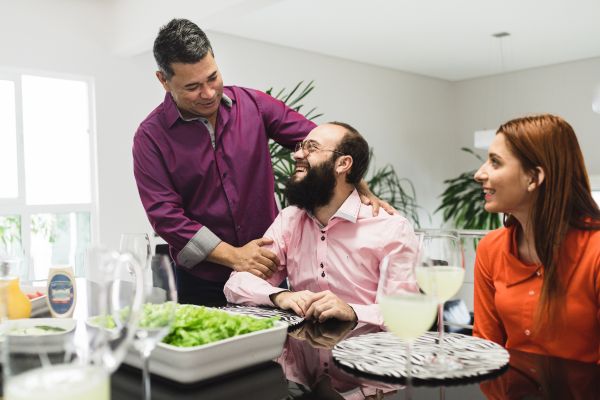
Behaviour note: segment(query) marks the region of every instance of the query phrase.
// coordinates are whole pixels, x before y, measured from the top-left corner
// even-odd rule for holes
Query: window
[[[0,256],[14,257],[20,260],[18,271],[14,271],[22,280],[45,279],[51,265],[71,265],[79,276],[83,273],[84,250],[91,244],[96,223],[94,198],[95,188],[94,173],[92,87],[91,80],[85,78],[27,74],[0,70]]]

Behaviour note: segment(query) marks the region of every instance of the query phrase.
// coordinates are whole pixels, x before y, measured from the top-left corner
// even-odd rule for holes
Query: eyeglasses
[[[303,151],[304,156],[319,151],[329,151],[341,155],[345,155],[345,154],[336,150],[328,149],[321,149],[318,143],[312,140],[305,140],[296,144],[294,152],[298,152],[299,150]]]

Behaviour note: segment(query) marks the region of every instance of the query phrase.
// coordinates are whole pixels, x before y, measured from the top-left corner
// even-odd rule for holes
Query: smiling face
[[[214,122],[223,93],[223,81],[214,59],[211,53],[207,53],[201,60],[196,63],[191,64],[183,63],[172,63],[171,67],[174,73],[170,80],[166,80],[162,72],[157,72],[157,76],[166,91],[170,92],[182,115],[186,118],[201,116]]]
[[[296,167],[291,179],[294,180],[302,180],[307,174],[310,169],[332,159],[335,155],[335,151],[345,134],[345,129],[339,125],[329,124],[325,124],[317,127],[312,130],[305,139],[308,149],[306,150],[301,149],[293,153],[293,157],[296,163]]]
[[[496,213],[500,212],[524,217],[528,215],[533,201],[533,191],[536,185],[532,183],[532,174],[525,171],[521,163],[510,150],[505,137],[502,133],[498,133],[489,148],[487,161],[483,164],[475,174],[474,179],[481,184],[485,195],[485,211]]]

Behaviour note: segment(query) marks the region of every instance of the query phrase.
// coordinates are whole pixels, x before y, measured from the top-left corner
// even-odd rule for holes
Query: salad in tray
[[[177,347],[194,347],[241,335],[274,327],[278,317],[266,318],[258,318],[251,316],[231,313],[213,308],[193,305],[177,305],[173,326],[162,342]],[[166,311],[164,307],[168,306],[168,302],[164,304],[145,304],[139,324],[142,328],[151,328],[155,326],[161,326],[161,320],[164,316]],[[107,316],[95,316],[88,322],[93,325],[109,329],[115,328],[115,322],[111,315]],[[122,315],[128,312],[128,310],[121,310]]]

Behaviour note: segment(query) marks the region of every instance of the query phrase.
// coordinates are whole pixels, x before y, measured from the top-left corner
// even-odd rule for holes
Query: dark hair
[[[349,124],[341,122],[334,121],[328,123],[340,126],[346,129],[345,135],[335,150],[341,153],[352,157],[353,163],[350,172],[346,177],[347,182],[354,185],[358,184],[365,174],[368,168],[370,155],[369,147],[367,142],[359,132]]]
[[[160,28],[159,32],[154,42],[153,51],[158,67],[163,73],[168,81],[174,74],[171,64],[177,62],[191,64],[200,61],[209,52],[214,56],[210,42],[205,33],[194,23],[186,19],[172,19],[168,24]]]
[[[562,284],[559,271],[559,261],[561,254],[565,250],[562,246],[569,227],[586,230],[600,230],[600,211],[591,194],[590,184],[581,150],[573,128],[562,117],[546,114],[514,119],[500,126],[497,133],[504,135],[509,148],[519,161],[526,172],[533,171],[539,166],[544,170],[545,178],[537,191],[529,218],[533,228],[536,252],[545,269],[543,285],[538,308],[538,321],[554,314],[550,311],[562,312],[559,306],[565,290]],[[518,221],[512,216],[507,216],[505,226],[517,225]]]

